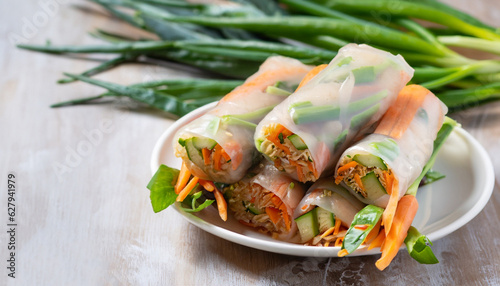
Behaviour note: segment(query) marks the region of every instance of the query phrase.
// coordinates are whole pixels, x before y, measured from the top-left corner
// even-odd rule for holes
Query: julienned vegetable
[[[331,174],[341,153],[363,129],[378,121],[396,98],[398,93],[413,75],[413,69],[405,62],[403,58],[366,45],[349,44],[341,49],[335,58],[322,71],[313,70],[317,75],[307,82],[308,77],[302,82],[299,89],[270,112],[258,125],[255,135],[256,148],[273,162],[277,168],[286,172],[301,182],[314,182],[320,177]]]
[[[274,55],[264,62],[257,73],[248,78],[243,84],[239,86],[222,98],[217,106],[202,116],[182,127],[175,135],[175,148],[176,156],[181,157],[189,170],[201,179],[230,184],[234,183],[242,179],[252,165],[260,160],[259,154],[253,146],[253,135],[258,122],[275,106],[288,97],[308,71],[313,68],[293,59]]]

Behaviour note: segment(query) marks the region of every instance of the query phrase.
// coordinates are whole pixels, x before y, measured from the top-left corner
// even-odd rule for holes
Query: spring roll
[[[295,209],[305,193],[305,187],[301,184],[279,171],[272,165],[264,160],[260,163],[242,180],[234,184],[224,187],[222,191],[227,199],[230,210],[234,213],[234,217],[243,224],[254,227],[265,233],[269,233],[276,239],[292,242],[297,241],[297,229],[296,224],[293,220],[293,213]]]
[[[432,92],[418,85],[408,85],[401,91],[394,105],[389,108],[374,132],[346,150],[342,155],[336,168],[336,183],[340,183],[365,204],[372,204],[384,208],[388,206],[390,199],[396,202],[404,195],[409,187],[418,177],[433,152],[433,143],[444,120],[447,108]]]
[[[318,245],[327,246],[331,243],[344,236],[354,217],[365,205],[359,201],[344,188],[335,184],[331,178],[324,178],[319,180],[310,187],[305,196],[299,204],[294,213],[295,220],[298,225],[299,231],[301,238],[301,242],[310,245]]]
[[[400,55],[396,56],[366,45],[349,44],[339,50],[338,55],[322,70],[315,69],[307,76],[295,92],[271,111],[258,125],[255,134],[255,142],[257,149],[273,162],[278,169],[285,171],[294,178],[302,182],[313,182],[322,177],[333,175],[334,168],[341,154],[355,137],[378,120],[395,100],[399,91],[403,88],[413,75],[413,70]]]
[[[271,109],[285,99],[295,88],[301,80],[312,68],[294,59],[278,56],[269,58],[262,64],[257,73],[248,78],[243,85],[238,87],[221,99],[217,106],[206,114],[188,124],[179,130],[174,138],[175,156],[182,158],[187,167],[193,174],[201,179],[224,183],[233,183],[242,179],[249,168],[255,163],[259,161],[259,153],[254,149],[253,136],[256,125]]]

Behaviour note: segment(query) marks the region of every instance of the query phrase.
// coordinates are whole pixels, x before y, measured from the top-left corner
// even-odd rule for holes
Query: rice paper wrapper
[[[308,190],[306,194],[299,204],[294,213],[294,219],[308,212],[317,206],[333,213],[336,218],[340,219],[345,226],[349,227],[357,212],[359,212],[365,205],[357,199],[343,187],[335,184],[333,178],[322,178],[312,185]]]
[[[390,105],[394,102],[399,92],[413,76],[413,70],[400,55],[395,56],[387,52],[365,45],[349,44],[340,49],[337,56],[330,62],[328,66],[298,90],[277,106],[258,124],[255,136],[257,146],[263,140],[264,128],[272,124],[279,123],[292,132],[300,136],[311,152],[316,169],[323,176],[331,175],[340,155],[360,131],[365,129],[381,118]],[[296,179],[296,174],[290,174]]]
[[[295,221],[293,221],[293,214],[299,203],[304,196],[306,189],[304,185],[290,178],[290,177],[276,169],[273,165],[265,161],[263,161],[256,167],[250,171],[249,176],[248,176],[239,182],[246,187],[243,191],[248,193],[246,200],[250,200],[250,185],[256,184],[275,195],[279,198],[286,207],[291,223],[291,227],[289,231],[282,230],[277,233],[277,239],[293,242],[297,239],[297,227]],[[233,209],[231,204],[235,204],[238,207],[242,205],[242,201],[231,199],[229,199],[230,204],[230,208]],[[245,194],[240,194],[240,198],[245,196]],[[259,193],[260,197],[265,193]]]
[[[418,178],[433,152],[433,145],[438,132],[442,125],[448,108],[433,94],[429,92],[409,126],[400,138],[396,139],[382,134],[371,134],[349,148],[343,153],[341,158],[348,156],[353,157],[357,154],[371,154],[380,157],[392,171],[399,184],[399,198],[403,197],[411,184]],[[386,208],[390,195],[385,195],[375,200],[371,200],[360,195],[350,188],[347,189],[364,203]]]
[[[211,110],[206,114],[194,120],[179,130],[174,137],[174,144],[177,156],[182,158],[192,173],[202,179],[225,183],[234,183],[241,179],[249,168],[258,160],[259,155],[253,144],[253,136],[256,124],[275,106],[284,100],[287,96],[266,93],[266,88],[279,82],[291,88],[299,84],[301,80],[313,67],[305,65],[297,60],[280,56],[274,56],[267,59],[261,66],[258,72],[247,79],[243,85],[238,87],[227,95]],[[219,171],[214,169],[212,165],[196,164],[189,159],[184,149],[179,143],[179,138],[185,139],[193,137],[204,137],[214,140],[224,149],[231,159],[231,166],[225,170]]]

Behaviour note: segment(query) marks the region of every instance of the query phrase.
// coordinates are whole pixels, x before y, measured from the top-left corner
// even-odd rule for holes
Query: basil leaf
[[[440,262],[435,256],[431,248],[432,242],[424,235],[420,233],[415,227],[411,226],[406,237],[405,242],[408,252],[410,256],[420,263],[425,264],[435,264]]]
[[[174,203],[178,195],[175,193],[174,188],[180,171],[176,169],[168,167],[162,164],[152,178],[146,187],[150,190],[150,198],[153,209],[155,213],[157,213],[165,209]]]
[[[377,224],[381,217],[385,209],[372,205],[368,205],[356,214],[344,238],[341,249],[346,249],[350,253],[354,252],[362,243],[366,237],[376,224]]]
[[[203,199],[204,199],[202,203],[198,202],[198,198],[202,197],[202,192],[200,191],[198,192],[197,192],[192,195],[190,195],[184,200],[182,205],[188,205],[187,202],[191,200],[190,208],[186,207],[182,207],[180,208],[186,212],[198,212],[204,209],[212,204],[215,200],[210,200],[203,197]]]

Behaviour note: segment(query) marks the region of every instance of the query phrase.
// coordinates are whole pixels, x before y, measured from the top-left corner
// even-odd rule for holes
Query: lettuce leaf
[[[175,185],[180,171],[177,169],[168,167],[162,164],[152,178],[146,187],[150,190],[150,198],[153,209],[155,213],[157,213],[165,209],[174,203],[177,197],[177,195],[174,190]]]

